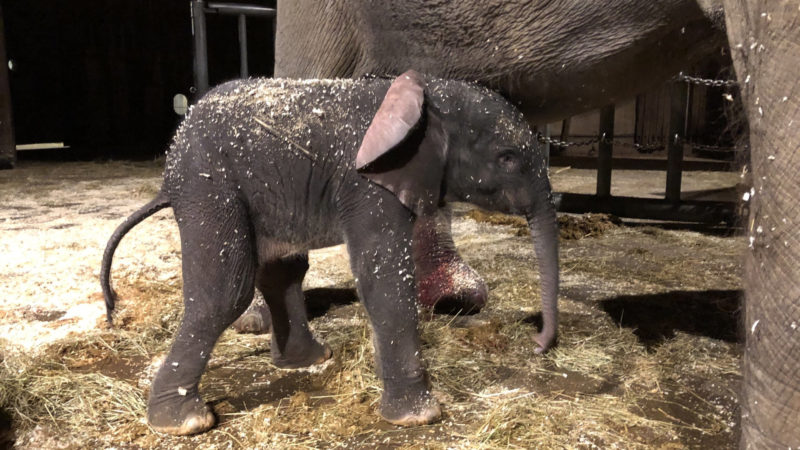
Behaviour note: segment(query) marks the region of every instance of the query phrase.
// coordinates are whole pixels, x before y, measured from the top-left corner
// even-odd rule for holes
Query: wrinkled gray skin
[[[418,0],[395,2],[387,0],[278,0],[275,76],[310,78],[359,77],[366,73],[397,74],[409,67],[441,77],[474,81],[500,91],[513,100],[533,123],[552,121],[624,99],[663,82],[711,52],[717,52],[725,42],[723,11],[717,0],[614,0],[604,1],[568,0],[560,1],[496,0],[479,2]],[[482,278],[459,257],[450,234],[450,215],[445,207],[415,223],[414,259],[417,271],[417,294],[420,304],[447,311],[478,312],[486,302],[488,290]],[[234,326],[241,331],[262,332],[268,330],[268,312],[255,304]]]
[[[442,77],[480,82],[504,93],[520,105],[527,118],[534,123],[546,123],[624,99],[658,85],[725,44],[724,18],[720,2],[711,0],[617,0],[597,1],[575,0],[545,1],[514,0],[462,1],[410,0],[399,2],[388,0],[278,0],[275,76],[284,77],[358,77],[365,73],[397,74],[409,68]]]
[[[115,304],[108,277],[114,250],[126,231],[161,207],[172,206],[179,226],[182,249],[185,313],[171,350],[153,382],[148,407],[148,421],[157,430],[177,434],[199,433],[213,426],[214,416],[198,394],[198,383],[214,345],[221,333],[248,307],[256,287],[264,294],[272,314],[272,358],[279,367],[303,367],[331,357],[330,349],[313,338],[308,325],[300,286],[307,268],[306,251],[346,241],[359,293],[373,326],[377,370],[384,386],[379,413],[390,422],[403,425],[426,424],[439,418],[440,408],[430,393],[420,356],[411,243],[414,218],[434,211],[442,197],[467,201],[495,210],[527,216],[539,264],[543,303],[543,330],[536,338],[542,352],[553,344],[556,335],[558,276],[558,244],[556,223],[545,159],[521,114],[501,96],[472,84],[434,79],[426,81],[413,71],[394,80],[378,79],[310,81],[274,80],[234,81],[215,88],[192,108],[178,131],[168,157],[161,193],[122,224],[109,241],[100,274],[110,316]]]
[[[440,76],[478,81],[507,93],[535,124],[557,120],[637,94],[664,81],[726,43],[725,26],[739,81],[750,79],[743,90],[750,124],[751,156],[757,195],[751,201],[750,232],[755,239],[745,268],[747,345],[745,349],[742,446],[749,448],[800,448],[800,338],[800,253],[800,210],[796,207],[800,192],[796,152],[800,145],[800,88],[797,74],[800,22],[797,2],[773,0],[607,0],[441,2],[434,0],[408,0],[389,4],[388,0],[278,0],[278,23],[275,72],[280,76],[357,77],[366,72],[394,74],[410,66]],[[431,241],[414,241],[428,246],[417,263],[418,278],[453,267],[468,273],[452,246],[446,214],[434,220],[418,221],[414,231],[424,224],[439,223],[422,234],[435,236]],[[465,290],[461,286],[439,286],[436,296],[458,298]],[[437,302],[435,298],[419,298],[424,303]],[[475,273],[472,286],[481,280]]]
[[[743,363],[742,428],[741,447],[746,448],[799,449],[800,443],[800,210],[797,203],[800,196],[800,80],[797,73],[800,60],[800,3],[766,0],[732,0],[725,3],[727,25],[734,64],[742,91],[750,128],[751,165],[755,194],[750,200],[750,218],[747,222],[751,245],[746,258],[744,274],[746,292],[745,315],[746,344]]]

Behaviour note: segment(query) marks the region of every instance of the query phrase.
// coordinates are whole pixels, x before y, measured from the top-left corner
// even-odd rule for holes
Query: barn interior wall
[[[14,68],[9,75],[17,143],[63,142],[71,148],[55,152],[59,158],[150,158],[163,153],[180,118],[173,110],[173,96],[180,93],[191,98],[192,78],[192,40],[189,0],[72,0],[68,2],[54,2],[49,0],[4,1],[7,49]],[[239,64],[236,17],[208,17],[210,80],[216,83],[237,77]],[[271,21],[248,19],[248,34],[251,74],[271,75],[273,60],[273,34]]]

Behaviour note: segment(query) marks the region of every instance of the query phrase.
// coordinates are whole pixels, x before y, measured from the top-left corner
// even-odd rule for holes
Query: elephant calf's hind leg
[[[294,368],[305,367],[324,362],[332,356],[331,348],[317,341],[311,333],[307,319],[302,282],[308,267],[307,255],[295,255],[265,264],[259,269],[257,284],[264,296],[271,315],[272,326],[271,349],[273,361],[276,366],[284,368]]]
[[[221,211],[217,217],[206,217],[205,222],[197,223],[193,220],[179,221],[182,244],[185,313],[170,352],[155,377],[148,402],[148,423],[157,431],[178,435],[196,434],[210,429],[215,424],[215,417],[198,392],[198,384],[217,340],[224,330],[243,312],[253,295],[255,268],[255,257],[252,244],[242,233],[233,233],[237,229],[247,230],[243,208],[234,206],[232,211]],[[181,208],[176,208],[176,216],[182,217]]]

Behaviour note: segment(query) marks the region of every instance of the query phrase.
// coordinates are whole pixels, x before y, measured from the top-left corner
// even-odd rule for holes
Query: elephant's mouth
[[[520,194],[504,189],[500,191],[499,200],[495,206],[495,208],[499,208],[508,214],[523,216],[530,222],[529,216],[531,215],[535,208],[534,203],[526,198],[524,201],[520,199]]]

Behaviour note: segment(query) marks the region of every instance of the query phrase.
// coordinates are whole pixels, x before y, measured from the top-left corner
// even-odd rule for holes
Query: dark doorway
[[[13,67],[9,74],[17,144],[63,142],[71,148],[51,151],[19,152],[19,158],[95,159],[100,158],[151,158],[164,153],[174,130],[181,117],[173,111],[173,97],[179,93],[191,98],[192,80],[192,35],[189,0],[75,0],[68,2],[54,2],[49,0],[3,1],[7,53]],[[208,22],[210,81],[216,83],[237,77],[239,68],[236,17],[223,17]],[[255,75],[272,75],[274,38],[271,21],[253,22],[248,28],[251,73]]]

